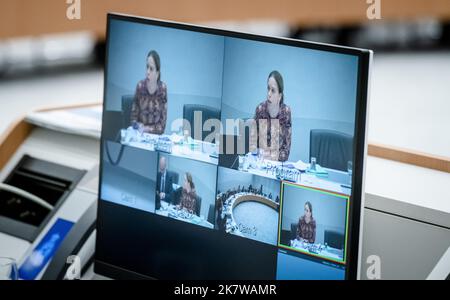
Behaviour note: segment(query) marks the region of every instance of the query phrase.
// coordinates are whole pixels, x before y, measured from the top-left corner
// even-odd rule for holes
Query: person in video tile
[[[276,161],[287,161],[289,157],[291,145],[292,128],[291,111],[290,107],[284,103],[284,85],[282,75],[277,71],[272,71],[269,75],[267,83],[267,99],[258,105],[255,111],[254,119],[256,123],[257,132],[253,132],[253,134],[257,134],[258,148],[263,151],[264,157]],[[272,138],[272,133],[271,133],[273,120],[279,120],[279,134],[274,134]],[[260,132],[267,133],[267,140],[264,144],[260,139]],[[272,149],[272,143],[278,144],[278,149]],[[267,120],[264,122],[260,122],[260,120]],[[278,139],[274,141],[271,139],[273,138]]]
[[[184,179],[185,179],[183,186],[179,188],[178,194],[180,195],[179,203],[179,207],[180,209],[184,209],[190,213],[197,214],[197,196],[192,176],[189,172],[186,172]]]
[[[316,233],[316,222],[313,217],[312,212],[312,206],[310,202],[309,201],[305,203],[304,210],[304,214],[299,220],[297,228],[297,239],[299,240],[303,240],[309,243],[315,243]]]
[[[161,74],[160,70],[161,66],[159,54],[155,50],[151,50],[148,54],[147,59],[147,65],[146,78],[140,81],[137,85],[131,112],[131,126],[143,132],[158,134],[163,134],[165,130],[167,118],[167,108],[168,104],[167,95],[167,87],[165,83],[160,80]]]
[[[160,200],[164,201],[171,204],[171,197],[173,181],[172,173],[167,171],[167,160],[165,156],[161,156],[159,160],[156,188],[156,209],[160,209]]]

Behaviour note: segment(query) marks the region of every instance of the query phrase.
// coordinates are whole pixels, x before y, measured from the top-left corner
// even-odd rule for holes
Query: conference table
[[[340,249],[336,249],[325,245],[309,243],[295,239],[290,241],[290,247],[294,248],[301,251],[301,252],[305,252],[311,254],[336,261],[343,262],[344,258],[344,251]]]
[[[218,158],[219,148],[217,144],[195,140],[190,137],[186,137],[177,134],[167,135],[168,134],[159,135],[147,133],[140,133],[136,130],[132,130],[129,128],[121,130],[122,134],[121,143],[128,146],[139,148],[145,150],[165,152],[177,157],[186,158],[213,164],[218,165]]]
[[[280,162],[267,159],[257,159],[251,152],[240,156],[239,161],[243,156],[247,162],[239,170],[245,172],[264,177],[277,180],[287,180],[302,185],[346,195],[351,195],[350,175],[346,172],[323,167],[316,165],[321,172],[315,172],[311,170],[310,165],[300,161],[296,162]],[[185,158],[218,165],[219,163],[219,146],[213,143],[196,140],[175,133],[170,135],[159,135],[147,133],[140,133],[136,130],[128,128],[121,131],[121,143],[125,145],[151,151],[157,151],[164,152],[177,157]],[[280,171],[283,173],[295,174],[289,178],[284,178],[279,176]]]
[[[306,164],[299,161],[298,163],[286,162],[282,163],[265,159],[261,161],[251,162],[244,165],[241,171],[247,172],[256,175],[272,179],[281,180],[286,180],[301,185],[333,192],[346,195],[350,195],[351,191],[350,176],[348,172],[321,167],[316,164],[318,171],[320,168],[320,173],[311,170],[310,164]],[[280,170],[287,171],[295,175],[288,178],[279,177]],[[256,160],[250,152],[246,157],[250,160]],[[300,164],[303,166],[299,169],[294,166]]]
[[[235,220],[233,213],[234,208],[238,205],[243,202],[250,201],[258,202],[268,206],[274,209],[274,210],[278,210],[279,204],[261,195],[255,193],[249,192],[239,192],[233,195],[232,195],[226,200],[224,204],[224,208],[222,212],[222,218],[226,218],[226,227],[225,231],[228,233],[232,233],[240,236],[244,236],[242,232],[240,231],[236,221]],[[222,195],[218,195],[219,198]]]
[[[193,224],[198,225],[212,229],[214,228],[214,225],[209,222],[205,220],[204,216],[197,216],[196,214],[192,214],[183,209],[178,208],[176,205],[170,204],[164,201],[161,201],[161,205],[160,209],[156,210],[156,214],[167,217]]]

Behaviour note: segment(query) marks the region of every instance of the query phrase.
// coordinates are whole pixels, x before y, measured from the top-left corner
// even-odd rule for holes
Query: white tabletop
[[[185,158],[193,159],[204,162],[213,164],[218,166],[218,159],[219,147],[216,145],[211,143],[200,141],[195,140],[191,140],[189,144],[187,143],[179,144],[181,143],[175,143],[175,141],[179,141],[180,137],[175,135],[158,135],[145,133],[136,139],[139,139],[137,140],[122,142],[125,146],[126,145],[150,151],[155,151],[156,147],[157,140],[160,138],[166,139],[170,142],[171,146],[171,150],[170,155]]]

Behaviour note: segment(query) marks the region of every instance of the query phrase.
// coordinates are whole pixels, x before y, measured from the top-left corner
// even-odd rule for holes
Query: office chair
[[[130,123],[132,106],[134,99],[134,95],[123,95],[122,98],[122,128],[127,128],[131,125]]]
[[[195,214],[198,216],[200,216],[201,205],[202,199],[201,197],[197,195],[196,202]]]
[[[353,136],[343,133],[337,131],[320,129],[315,129],[310,131],[310,158],[315,157],[317,162],[320,166],[336,170],[347,171],[347,165],[348,161],[352,161],[353,147]]]
[[[183,118],[188,121],[191,127],[191,137],[194,138],[194,131],[195,133],[194,126],[195,126],[194,121],[194,116],[195,112],[201,112],[202,114],[201,122],[202,130],[201,129],[202,135],[202,141],[212,132],[203,131],[203,126],[206,121],[210,119],[216,119],[220,120],[220,109],[214,108],[209,106],[196,104],[185,104],[183,108]]]
[[[215,206],[214,204],[210,204],[208,212],[208,222],[214,225],[215,225]]]
[[[324,235],[324,242],[329,246],[336,249],[340,249],[342,250],[344,246],[344,235],[341,233],[335,231],[329,230],[325,230]]]
[[[246,154],[250,151],[250,131],[248,127],[246,127],[245,136],[227,135],[222,135],[219,150],[220,155],[219,156],[219,166],[225,167],[237,170],[239,166],[238,156]],[[228,143],[233,143],[232,153],[227,153],[226,150],[228,151],[227,146]],[[243,149],[242,153],[238,153],[238,144],[243,142]]]
[[[168,176],[172,177],[172,182],[173,184],[177,184],[178,186],[179,178],[179,174],[176,172],[171,171],[167,170],[167,172]]]
[[[291,223],[291,240],[292,240],[296,239],[297,235],[297,228],[298,224],[296,223]]]
[[[123,129],[121,120],[122,120],[123,115],[121,111],[104,111],[103,116],[103,122],[109,126],[103,126],[102,139],[116,142],[120,142],[120,130]]]

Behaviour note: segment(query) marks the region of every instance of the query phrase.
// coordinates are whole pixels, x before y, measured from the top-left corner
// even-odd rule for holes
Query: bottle
[[[315,171],[316,171],[316,159],[315,157],[311,157],[311,159],[310,170]]]

